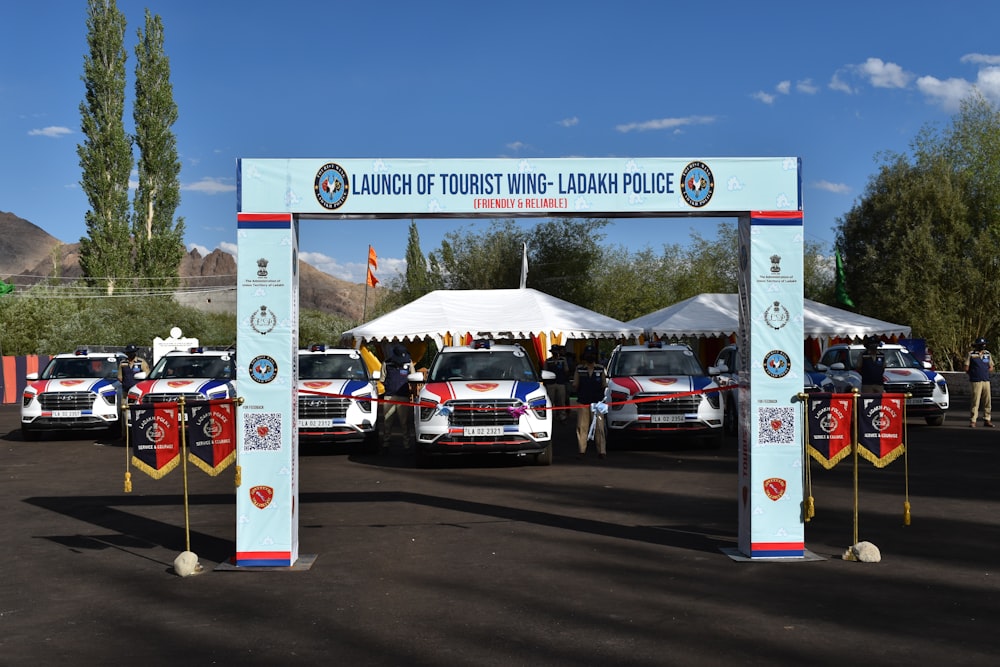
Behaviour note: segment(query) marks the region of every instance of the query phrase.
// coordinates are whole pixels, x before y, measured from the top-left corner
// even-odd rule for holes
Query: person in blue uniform
[[[885,362],[884,355],[879,348],[879,341],[873,335],[865,338],[865,349],[859,359],[856,368],[861,377],[861,394],[867,394],[884,393],[884,378]]]
[[[980,408],[982,406],[984,426],[992,428],[991,413],[991,387],[990,376],[994,369],[991,353],[986,349],[987,343],[985,338],[980,337],[975,340],[973,346],[965,361],[964,368],[970,379],[971,397],[971,427],[976,427]]]

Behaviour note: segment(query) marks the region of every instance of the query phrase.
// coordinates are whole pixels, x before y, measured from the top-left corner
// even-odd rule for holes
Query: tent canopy
[[[431,338],[441,345],[460,340],[463,336],[522,339],[542,336],[551,337],[553,342],[585,338],[616,338],[639,336],[641,329],[530,288],[520,289],[471,290],[440,290],[429,293],[412,302],[376,319],[344,332],[343,339],[353,339],[354,345],[359,346],[369,342],[420,341]]]
[[[632,320],[626,323],[658,336],[697,337],[731,336],[739,329],[738,294],[705,293],[685,300],[673,305]],[[866,335],[908,337],[912,331],[910,327],[883,321],[809,300],[804,298],[803,326],[805,338],[862,337]]]

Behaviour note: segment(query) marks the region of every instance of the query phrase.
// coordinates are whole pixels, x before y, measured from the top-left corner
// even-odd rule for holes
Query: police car
[[[43,432],[64,431],[103,430],[116,439],[121,434],[121,386],[118,375],[120,363],[126,359],[121,353],[92,353],[85,349],[79,349],[72,353],[60,354],[52,358],[41,373],[31,373],[26,376],[27,382],[22,395],[21,414],[21,437],[28,442],[38,440]]]
[[[550,465],[552,461],[552,418],[551,403],[542,382],[556,377],[549,371],[537,372],[525,350],[518,344],[497,344],[489,340],[479,340],[468,346],[447,346],[439,351],[425,377],[422,373],[410,373],[410,382],[426,382],[419,394],[419,405],[415,410],[416,455],[418,465],[425,464],[431,455],[478,452],[529,455],[540,465]]]
[[[720,352],[714,365],[719,373],[716,382],[721,387],[728,388],[723,392],[724,400],[724,429],[727,434],[732,435],[737,433],[738,425],[738,397],[739,373],[742,368],[737,345],[726,345]],[[815,366],[808,358],[804,358],[804,368],[802,373],[804,393],[850,391],[849,385],[846,389],[829,376],[825,366]]]
[[[699,437],[712,447],[721,446],[723,434],[723,405],[718,386],[711,376],[718,373],[713,366],[707,373],[690,347],[683,344],[665,344],[661,341],[651,341],[645,345],[620,345],[612,352],[607,369],[611,403],[605,420],[609,442],[630,437]]]
[[[885,370],[883,374],[884,391],[888,393],[908,393],[912,396],[905,401],[908,416],[923,417],[928,425],[937,426],[943,424],[950,402],[948,387],[944,376],[932,369],[930,362],[918,360],[904,345],[881,343],[878,348],[885,360]],[[865,349],[862,344],[837,344],[826,349],[819,362],[828,367],[831,375],[849,376],[853,385],[860,387],[860,376],[855,370]]]
[[[237,396],[234,382],[236,374],[235,355],[232,351],[211,351],[199,346],[185,350],[168,352],[159,359],[147,375],[142,373],[136,374],[137,383],[128,392],[127,399],[129,404],[178,401],[183,396],[186,401],[233,398]]]
[[[298,433],[302,442],[343,443],[363,443],[368,452],[377,452],[379,448],[379,433],[377,427],[377,371],[371,375],[358,350],[329,348],[324,345],[315,345],[298,351],[299,374],[298,389]]]

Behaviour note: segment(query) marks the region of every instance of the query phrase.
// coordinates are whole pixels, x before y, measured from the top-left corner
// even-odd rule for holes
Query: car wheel
[[[535,455],[535,464],[541,466],[548,466],[552,464],[553,460],[553,446],[551,442],[546,447],[544,451]]]
[[[929,416],[925,417],[925,420],[928,425],[935,426],[940,426],[944,423],[945,415],[941,415]]]

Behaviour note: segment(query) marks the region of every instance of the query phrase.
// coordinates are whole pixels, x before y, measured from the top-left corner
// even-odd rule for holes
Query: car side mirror
[[[841,371],[845,370],[845,365],[841,362],[836,362],[829,367],[831,371],[832,370],[837,371]]]
[[[716,367],[719,373],[728,373],[729,371],[728,366],[724,363],[718,363]],[[711,366],[710,368],[710,375],[711,373]]]
[[[134,377],[135,380],[145,380],[147,377],[147,373],[142,371],[135,373],[133,377]]]
[[[379,370],[373,370],[371,374],[371,378],[376,381],[381,380],[381,371]]]
[[[708,366],[708,372],[709,376],[715,376],[719,375],[725,371],[725,367],[724,365],[720,367],[714,366]]]
[[[815,367],[818,372],[825,372],[831,369],[824,364],[816,364]]]
[[[424,382],[424,373],[420,371],[416,371],[408,374],[407,378],[408,382],[415,383],[420,383]]]
[[[546,381],[555,380],[556,376],[554,372],[547,370],[541,370],[541,380]]]

